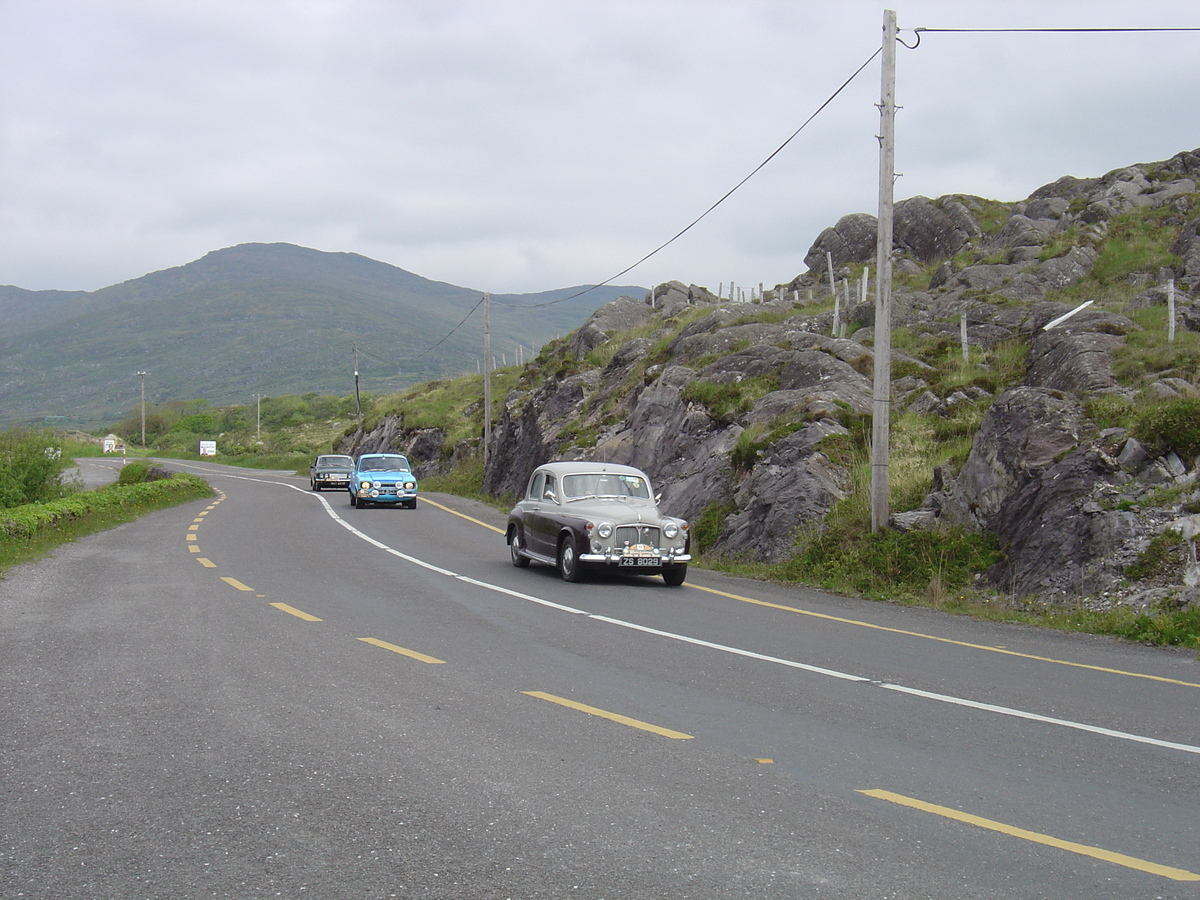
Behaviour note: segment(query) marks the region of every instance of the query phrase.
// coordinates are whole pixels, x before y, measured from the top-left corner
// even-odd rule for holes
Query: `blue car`
[[[357,460],[349,486],[350,506],[360,508],[376,504],[401,505],[411,509],[416,509],[418,484],[406,457],[400,454],[373,453],[361,455]]]

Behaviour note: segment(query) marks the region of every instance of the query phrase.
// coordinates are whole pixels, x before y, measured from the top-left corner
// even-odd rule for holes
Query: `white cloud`
[[[277,2],[273,0],[0,0],[0,282],[29,288],[92,289],[197,258],[212,249],[248,241],[287,241],[326,250],[359,252],[434,279],[497,292],[540,290],[607,279],[679,231],[762,161],[879,47],[883,6],[856,0],[828,3],[787,0],[437,0]],[[1200,69],[1200,34],[923,34],[919,48],[898,53],[897,197],[965,192],[1014,201],[1063,174],[1090,175],[1200,147],[1193,97]],[[845,213],[875,210],[879,73],[876,61],[755,178],[687,235],[619,281],[649,284],[672,278],[709,285],[786,281],[803,269],[802,258],[819,231]],[[913,44],[912,28],[1200,26],[1192,0],[1010,2],[914,0],[895,4],[904,41]]]

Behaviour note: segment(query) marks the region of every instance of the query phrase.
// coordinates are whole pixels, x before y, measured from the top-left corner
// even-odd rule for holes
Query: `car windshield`
[[[409,464],[406,458],[402,456],[389,456],[385,457],[374,457],[360,460],[360,471],[385,472],[406,471],[410,470]]]
[[[317,468],[353,468],[353,459],[348,456],[327,456],[317,459]]]
[[[630,497],[642,499],[650,499],[650,489],[646,480],[638,475],[603,473],[587,473],[583,474],[568,475],[563,478],[563,494],[567,500],[591,497]]]

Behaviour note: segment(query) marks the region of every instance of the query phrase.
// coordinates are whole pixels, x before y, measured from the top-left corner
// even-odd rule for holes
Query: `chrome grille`
[[[645,525],[623,525],[616,528],[614,534],[615,547],[623,547],[627,541],[630,544],[645,544],[657,549],[660,545],[660,531],[657,526]]]

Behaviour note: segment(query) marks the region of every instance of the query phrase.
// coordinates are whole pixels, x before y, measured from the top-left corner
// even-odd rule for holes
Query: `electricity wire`
[[[749,173],[698,216],[673,236],[630,265],[603,281],[564,297],[541,303],[510,307],[516,309],[537,309],[556,305],[579,297],[599,288],[610,284],[657,254],[687,233],[756,175],[778,155],[823,111],[841,94],[883,50],[879,48],[866,60],[784,141]],[[448,333],[440,340],[417,355],[404,358],[398,362],[409,362],[427,355],[455,334],[483,303],[483,299]],[[364,354],[382,362],[389,363],[395,362],[383,359],[360,348]]]
[[[1134,33],[1157,32],[1199,32],[1200,27],[1054,27],[1028,28],[937,28],[919,27],[911,30],[918,34],[923,33]]]
[[[685,227],[672,237],[629,266],[605,280],[573,294],[556,300],[522,306],[517,308],[542,308],[571,300],[598,288],[609,284],[629,272],[667,247],[688,232],[757,174],[781,152],[822,112],[827,108],[883,50],[879,48],[865,61],[779,146],[749,173]]]
[[[513,307],[517,309],[535,309],[548,307],[572,300],[611,283],[634,269],[672,244],[691,230],[756,175],[780,153],[822,112],[835,100],[883,50],[879,48],[865,61],[782,143],[749,173],[699,215],[673,236],[630,265],[605,280],[569,295],[555,300]],[[918,27],[912,30],[917,37],[917,44],[909,49],[919,46],[921,34],[1054,33],[1177,33],[1200,32],[1200,27],[1064,27],[1012,28],[944,28]],[[482,298],[460,322],[440,340],[420,353],[402,360],[406,362],[421,358],[440,346],[462,327],[484,302]],[[383,362],[390,362],[364,350],[364,354]]]

